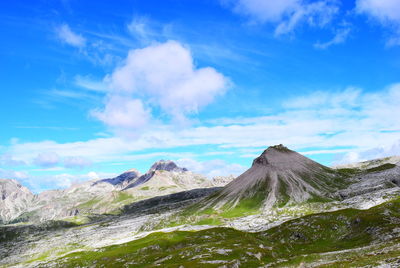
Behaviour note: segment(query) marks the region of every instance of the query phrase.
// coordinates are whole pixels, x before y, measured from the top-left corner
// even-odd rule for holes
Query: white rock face
[[[30,190],[20,184],[15,180],[4,179],[0,179],[0,223],[9,221],[16,217],[25,211],[32,203],[34,199],[34,195],[30,191]]]

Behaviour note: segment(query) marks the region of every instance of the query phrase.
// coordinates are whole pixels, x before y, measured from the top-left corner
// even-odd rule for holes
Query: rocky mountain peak
[[[31,204],[34,197],[34,193],[31,193],[29,189],[21,185],[18,181],[11,179],[0,179],[0,223],[9,221],[20,214]]]
[[[151,167],[148,173],[153,172],[151,171],[161,170],[177,172],[181,172],[188,171],[186,168],[182,168],[176,165],[177,164],[170,160],[161,160],[156,162],[151,166]]]
[[[95,185],[99,183],[109,183],[113,185],[125,185],[132,181],[133,180],[138,178],[141,176],[140,172],[135,169],[129,169],[120,175],[116,177],[113,178],[103,179],[95,182],[93,185]]]
[[[253,166],[258,165],[267,166],[267,165],[271,166],[280,167],[288,167],[293,165],[293,163],[303,162],[305,163],[310,162],[314,162],[309,159],[301,155],[296,152],[289,149],[281,144],[277,145],[271,146],[264,151],[261,155],[253,160]]]
[[[264,209],[269,209],[277,204],[296,203],[304,202],[309,199],[316,197],[325,198],[330,198],[340,185],[339,182],[340,178],[330,169],[282,145],[268,147],[258,158],[254,159],[252,167],[223,188],[220,193],[208,201],[208,205],[211,204],[217,208],[226,205],[234,207],[243,200],[252,200]]]

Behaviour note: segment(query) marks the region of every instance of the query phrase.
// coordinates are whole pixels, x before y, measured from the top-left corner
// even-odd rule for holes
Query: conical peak
[[[291,163],[301,161],[305,161],[309,160],[305,157],[289,149],[281,144],[273,146],[271,146],[265,150],[262,154],[253,161],[253,166],[256,165],[270,165],[277,166],[277,165],[281,166],[286,163],[288,164]]]
[[[173,161],[169,160],[162,160],[155,162],[151,167],[149,171],[150,172],[158,170],[173,171],[182,172],[187,170],[186,168],[182,168],[176,165]]]
[[[285,152],[288,153],[293,152],[293,151],[289,149],[282,144],[277,145],[271,146],[266,150],[263,152],[265,152],[269,150],[276,150],[281,152]]]

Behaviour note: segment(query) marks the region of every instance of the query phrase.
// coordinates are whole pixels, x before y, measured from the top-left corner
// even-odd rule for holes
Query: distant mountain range
[[[386,264],[396,268],[400,257],[400,157],[392,157],[330,168],[322,165],[281,145],[270,147],[254,160],[252,166],[236,179],[232,177],[221,177],[210,180],[203,176],[179,167],[172,161],[158,161],[143,175],[133,169],[113,178],[85,182],[64,190],[52,190],[35,195],[14,180],[0,180],[0,214],[3,224],[0,228],[0,265],[23,267],[82,267],[86,266],[115,267],[243,267],[342,267]]]
[[[83,216],[89,216],[93,214],[116,213],[126,205],[143,199],[199,188],[205,188],[222,186],[234,179],[231,177],[217,177],[210,180],[204,176],[189,171],[185,168],[180,168],[172,161],[166,161],[162,160],[153,164],[147,173],[141,175],[137,170],[133,169],[129,170],[114,178],[88,181],[75,185],[67,189],[61,190],[51,190],[35,195],[28,189],[15,180],[4,179],[0,179],[0,191],[1,195],[0,206],[0,223],[35,222],[42,222],[47,220],[66,219],[70,217]]]

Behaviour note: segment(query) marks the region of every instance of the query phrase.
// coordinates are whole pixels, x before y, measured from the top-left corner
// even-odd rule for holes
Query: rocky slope
[[[345,186],[346,182],[343,176],[334,170],[324,166],[296,152],[290,150],[282,145],[279,145],[270,147],[254,160],[251,168],[223,188],[224,189],[208,200],[205,207],[211,207],[217,209],[223,208],[227,209],[242,205],[246,203],[254,203],[254,206],[259,206],[263,210],[267,210],[273,207],[305,202],[309,200],[327,200],[336,198],[336,192]]]
[[[86,267],[94,263],[98,266],[125,265],[132,267],[151,267],[155,266],[174,267],[319,267],[358,267],[385,265],[381,267],[398,267],[400,263],[400,229],[398,225],[400,218],[400,203],[398,199],[367,210],[360,210],[348,209],[332,212],[312,215],[289,221],[266,231],[255,233],[242,232],[229,228],[214,228],[195,232],[191,231],[177,231],[169,233],[154,233],[144,238],[130,242],[102,248],[96,251],[85,250],[69,254],[59,259],[38,266],[45,267],[58,265],[76,267]]]
[[[31,204],[34,199],[34,195],[30,191],[30,190],[23,186],[15,180],[4,179],[0,179],[0,223],[5,222],[12,220],[15,215],[18,215],[25,211]]]
[[[0,203],[0,219],[5,222],[42,222],[47,220],[66,219],[80,222],[85,221],[92,215],[108,213],[118,213],[126,205],[136,201],[162,195],[165,195],[197,188],[204,188],[222,186],[229,180],[234,178],[218,178],[210,180],[203,176],[189,171],[187,169],[178,167],[174,162],[161,160],[153,164],[149,171],[142,175],[134,169],[129,170],[116,177],[94,181],[87,181],[63,190],[55,190],[45,191],[35,196],[15,181],[4,180],[4,184],[8,192],[4,192],[7,198]]]

